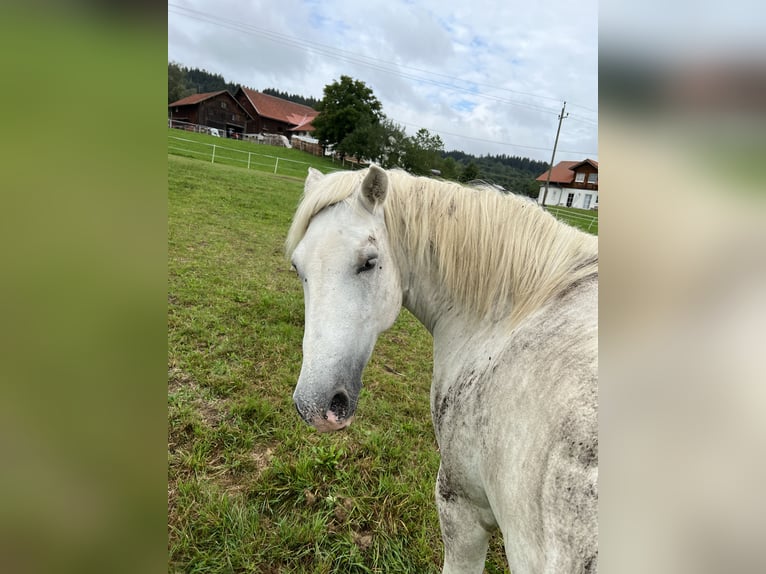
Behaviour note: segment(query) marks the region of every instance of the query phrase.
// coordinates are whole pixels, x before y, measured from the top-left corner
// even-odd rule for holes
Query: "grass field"
[[[557,218],[565,222],[586,232],[594,235],[598,235],[598,210],[587,210],[583,209],[554,206],[545,208]]]
[[[442,559],[442,547],[433,493],[439,458],[430,419],[429,392],[432,363],[430,334],[405,310],[392,329],[382,335],[363,378],[364,384],[354,425],[340,433],[321,436],[301,421],[290,399],[300,370],[303,323],[302,290],[283,255],[283,241],[303,185],[300,180],[169,155],[168,320],[168,482],[169,572],[204,573],[260,572],[301,573],[439,572]],[[489,573],[507,572],[498,536],[494,538],[486,567]]]
[[[168,127],[168,150],[170,154],[198,159],[217,164],[229,165],[273,174],[282,175],[301,178],[305,178],[309,165],[325,173],[341,169],[349,169],[349,164],[342,165],[327,158],[314,156],[300,150],[254,143],[246,141],[223,138]],[[213,146],[215,146],[215,154],[213,157]]]
[[[314,156],[299,150],[216,137],[210,135],[168,128],[168,152],[173,155],[192,158],[216,164],[234,166],[250,170],[304,179],[310,165],[326,174],[341,169],[350,169],[350,164],[342,165],[327,158]],[[571,225],[591,234],[598,235],[598,211],[555,206],[548,209],[554,216]]]

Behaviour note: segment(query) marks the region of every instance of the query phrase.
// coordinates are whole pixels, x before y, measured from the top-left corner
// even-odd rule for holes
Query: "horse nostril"
[[[331,400],[328,410],[335,414],[338,419],[342,419],[347,416],[349,407],[349,400],[348,395],[342,391],[335,394]]]

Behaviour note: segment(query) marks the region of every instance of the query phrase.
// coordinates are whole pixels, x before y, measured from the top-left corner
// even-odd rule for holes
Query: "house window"
[[[227,103],[224,101],[222,101],[221,104],[221,108],[223,109],[227,109]]]
[[[598,181],[598,174],[596,173],[590,173],[588,176],[588,180],[587,180],[589,184],[596,184]]]
[[[581,172],[580,172],[576,174],[575,182],[579,183],[583,183],[585,179],[585,174]]]

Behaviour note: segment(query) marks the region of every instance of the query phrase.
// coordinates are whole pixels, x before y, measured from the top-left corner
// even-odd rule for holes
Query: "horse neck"
[[[454,302],[447,291],[435,270],[421,268],[415,269],[406,264],[399,267],[402,276],[403,306],[409,310],[433,335],[438,324],[456,311]]]

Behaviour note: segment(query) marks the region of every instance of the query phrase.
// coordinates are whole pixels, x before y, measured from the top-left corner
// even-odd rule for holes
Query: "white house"
[[[555,165],[552,170],[545,205],[562,206],[586,209],[598,209],[598,162],[589,158],[579,162],[573,161],[562,161]],[[548,170],[535,179],[541,184],[538,198],[538,204],[542,204]]]

